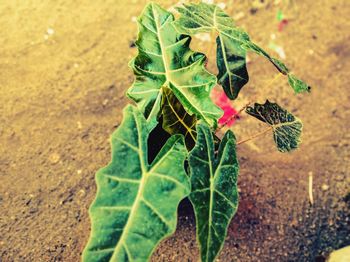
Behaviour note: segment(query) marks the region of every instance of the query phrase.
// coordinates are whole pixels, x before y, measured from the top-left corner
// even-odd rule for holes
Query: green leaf
[[[124,110],[124,120],[112,136],[112,161],[96,173],[97,195],[90,208],[90,214],[92,226],[90,239],[83,253],[83,261],[147,261],[154,249],[161,240],[175,232],[177,218],[177,207],[180,201],[190,193],[190,184],[184,169],[184,161],[186,157],[186,151],[182,136],[172,136],[158,154],[152,164],[148,163],[147,150],[147,141],[150,131],[147,123],[141,112],[133,106],[127,106]]]
[[[217,41],[217,65],[219,72],[217,77],[220,85],[222,85],[227,96],[231,99],[235,99],[242,88],[249,80],[246,64],[246,51],[252,51],[266,58],[284,75],[290,75],[289,70],[284,63],[277,59],[270,56],[267,52],[251,41],[248,34],[241,29],[235,26],[234,20],[230,17],[218,6],[204,3],[197,4],[185,4],[177,9],[182,16],[174,23],[177,30],[181,33],[192,35],[202,32],[210,32],[214,30],[218,33]],[[299,92],[301,88],[297,88],[289,81],[295,91]],[[302,84],[307,86],[305,83]]]
[[[195,126],[197,122],[197,119],[195,115],[189,115],[186,111],[173,93],[169,88],[164,88],[163,91],[162,114],[163,118],[163,129],[172,135],[176,134],[180,134],[184,135],[186,143],[187,148],[191,149],[194,145],[196,140],[196,133]]]
[[[250,115],[271,126],[273,133],[273,137],[277,147],[280,152],[288,152],[297,148],[301,142],[300,136],[301,136],[303,126],[301,120],[292,114],[275,103],[271,103],[267,100],[265,104],[261,104],[255,103],[253,107],[247,107],[246,112]]]
[[[214,261],[222,248],[226,237],[228,226],[237,209],[238,203],[238,198],[237,179],[239,168],[238,161],[236,155],[236,141],[235,137],[231,131],[227,131],[219,147],[218,154],[215,153],[213,136],[208,126],[199,124],[197,127],[197,143],[193,150],[189,153],[189,163],[191,178],[192,191],[189,197],[195,211],[197,229],[197,237],[200,247],[201,260],[207,262]]]
[[[310,92],[311,88],[310,86],[309,86],[301,80],[296,77],[295,75],[291,74],[289,74],[288,77],[288,81],[290,85],[291,86],[292,86],[295,91],[295,93],[308,92]]]
[[[189,47],[191,39],[190,37],[178,34],[173,25],[174,16],[154,3],[149,3],[138,20],[139,30],[139,35],[135,45],[138,47],[138,55],[130,64],[136,77],[134,84],[128,91],[127,95],[137,102],[138,106],[145,115],[148,121],[151,121],[159,115],[162,92],[162,87],[169,87],[190,115],[194,114],[206,122],[211,126],[215,128],[217,120],[222,114],[222,110],[213,103],[209,96],[211,90],[216,83],[216,77],[208,72],[204,67],[206,58],[203,54],[192,51]]]

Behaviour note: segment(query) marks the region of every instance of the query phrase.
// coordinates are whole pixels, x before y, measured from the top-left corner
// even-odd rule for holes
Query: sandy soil
[[[68,0],[46,1],[5,1],[0,2],[0,206],[0,261],[78,261],[89,234],[90,223],[87,210],[95,194],[94,172],[109,161],[110,153],[108,138],[121,121],[121,110],[128,101],[123,95],[134,79],[127,64],[137,51],[129,46],[136,37],[136,25],[131,19],[140,13],[146,1],[106,1],[98,0],[83,4]],[[284,105],[304,120],[303,144],[299,150],[291,154],[280,154],[275,149],[270,136],[239,146],[241,169],[239,182],[240,202],[238,213],[232,221],[220,261],[323,261],[324,256],[330,251],[350,244],[350,186],[350,152],[349,148],[350,108],[349,78],[350,64],[350,8],[348,0],[284,1],[283,9],[291,19],[282,34],[277,32],[276,11],[281,7],[270,4],[256,11],[252,9],[249,0],[228,8],[233,15],[244,11],[244,17],[237,22],[248,30],[254,40],[267,48],[272,34],[277,34],[275,42],[285,48],[288,64],[300,77],[308,81],[313,88],[311,95],[295,96],[283,80],[268,88],[263,88],[276,74],[274,68],[261,58],[251,55],[249,66],[251,81],[237,102],[237,107],[252,96],[261,102],[267,97]],[[198,252],[195,241],[195,229],[193,215],[182,204],[180,221],[176,234],[162,243],[153,256],[152,261],[198,261]],[[244,116],[233,128],[239,138],[244,138],[262,128],[259,123]],[[313,175],[314,206],[308,203],[308,177],[311,171]],[[175,1],[161,1],[164,7],[170,7]]]

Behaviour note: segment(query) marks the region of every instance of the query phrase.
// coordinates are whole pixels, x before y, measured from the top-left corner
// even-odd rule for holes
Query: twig
[[[272,127],[268,127],[268,128],[264,130],[261,132],[255,134],[248,138],[237,142],[237,145],[239,145],[254,139],[266,133],[271,130],[272,130]]]
[[[276,76],[267,83],[267,85],[263,88],[265,89],[269,88],[272,84],[283,76],[283,74],[279,72],[278,72]]]
[[[240,114],[252,103],[250,102],[247,103],[247,104],[240,109],[237,113],[233,115],[227,120],[219,127],[218,127],[216,131],[218,131],[222,129],[224,127],[231,121],[234,119],[238,119]]]
[[[309,198],[310,204],[312,205],[314,204],[313,193],[313,172],[310,171],[309,174],[309,190],[308,188]]]

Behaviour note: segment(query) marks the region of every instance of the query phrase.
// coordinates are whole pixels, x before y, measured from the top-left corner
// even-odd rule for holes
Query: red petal
[[[224,105],[226,106],[220,107],[223,109],[224,113],[224,115],[218,120],[219,124],[225,124],[227,121],[227,126],[229,127],[233,125],[236,119],[232,117],[237,114],[237,112],[234,108],[229,105]]]

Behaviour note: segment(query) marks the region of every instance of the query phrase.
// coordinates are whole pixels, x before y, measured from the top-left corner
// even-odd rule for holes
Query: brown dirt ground
[[[0,212],[0,261],[78,261],[89,234],[88,208],[95,195],[94,172],[108,162],[110,157],[109,136],[122,119],[121,110],[128,101],[123,94],[133,81],[133,75],[127,64],[137,51],[129,46],[136,36],[136,25],[131,19],[140,13],[146,1],[137,0],[129,1],[95,0],[85,4],[67,0],[47,1],[5,1],[0,2]],[[304,120],[303,143],[299,151],[289,154],[277,153],[270,136],[239,146],[241,169],[239,181],[240,201],[238,212],[232,222],[220,261],[316,261],[322,261],[322,257],[330,251],[350,244],[349,206],[350,162],[349,146],[350,110],[349,101],[350,43],[350,6],[347,0],[317,1],[283,1],[283,9],[289,16],[290,22],[282,33],[277,33],[276,11],[280,7],[270,4],[254,12],[249,1],[242,1],[229,9],[232,15],[242,11],[246,15],[237,22],[248,30],[255,41],[267,48],[272,32],[277,35],[276,42],[284,47],[289,66],[314,88],[310,95],[294,96],[283,80],[268,88],[261,88],[277,74],[272,65],[251,54],[249,66],[251,80],[236,103],[237,107],[253,96],[261,102],[267,97],[284,105]],[[198,252],[195,241],[195,228],[192,214],[183,211],[176,234],[162,243],[153,256],[152,261],[198,261]],[[263,128],[259,123],[244,116],[233,128],[239,140]],[[314,206],[310,206],[308,198],[308,176],[311,171],[313,175]],[[161,1],[166,8],[175,1]],[[53,34],[47,34],[47,28],[53,28]]]

